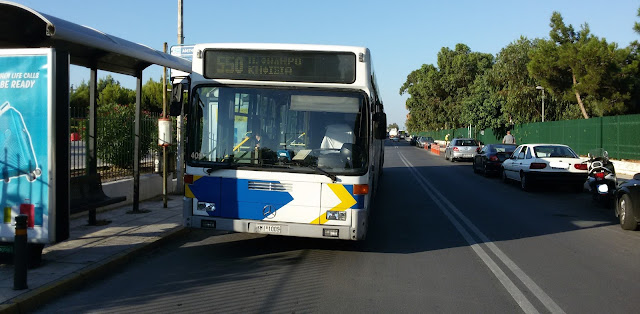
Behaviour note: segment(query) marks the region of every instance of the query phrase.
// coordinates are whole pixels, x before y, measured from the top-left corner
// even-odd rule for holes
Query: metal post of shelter
[[[55,241],[62,241],[69,238],[70,230],[70,216],[69,212],[70,196],[70,167],[69,158],[70,152],[69,147],[70,121],[69,98],[69,81],[70,53],[62,49],[56,49],[55,58],[55,74],[54,81],[56,82],[55,103],[59,105],[54,112],[54,117],[53,122],[55,131],[54,134],[54,146],[56,150],[52,186],[49,192],[55,195],[54,207],[56,211],[55,220]]]
[[[86,174],[92,175],[97,173],[97,96],[97,68],[93,65],[90,69],[89,90],[89,109],[87,137],[86,143],[87,147],[87,155],[86,153],[87,165]]]
[[[136,102],[135,113],[134,136],[134,155],[133,174],[134,178],[133,195],[133,210],[127,213],[137,214],[150,212],[147,210],[143,211],[139,209],[140,191],[140,128],[142,89],[142,70],[138,70],[135,75],[136,79]]]
[[[167,146],[162,144],[162,184],[163,204],[163,208],[168,208],[167,183]],[[166,67],[163,67],[163,74],[162,78],[163,82],[162,84],[163,96],[163,105],[162,118],[165,119],[168,117],[167,112],[167,71]],[[166,53],[168,47],[167,42],[164,42],[163,48],[163,52]]]
[[[177,174],[176,191],[175,192],[181,195],[184,193],[184,186],[183,182],[184,172],[184,149],[183,142],[184,144],[183,125],[183,120],[184,114],[181,108],[181,112],[177,119],[176,123],[177,135],[177,147],[176,174]],[[178,0],[178,43],[179,45],[183,44],[184,39],[183,28],[183,0]]]

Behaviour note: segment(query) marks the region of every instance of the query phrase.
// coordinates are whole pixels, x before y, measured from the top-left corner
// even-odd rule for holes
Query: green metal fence
[[[125,135],[123,139],[125,147],[118,147],[102,142],[99,136],[97,145],[98,153],[97,166],[103,182],[121,179],[133,176],[134,150],[133,133]],[[88,121],[86,109],[71,108],[70,161],[71,177],[86,175],[87,169],[87,137]],[[140,170],[141,174],[157,172],[159,157],[162,150],[157,144],[157,121],[161,114],[157,113],[145,113],[141,115],[140,142],[152,142],[148,149],[140,153]],[[97,132],[103,134],[112,134],[106,129],[120,124],[123,129],[132,130],[135,122],[132,117],[124,119],[120,117],[98,116],[97,127]],[[169,147],[169,152],[174,155],[175,145]],[[110,155],[109,161],[104,159],[105,155]]]
[[[568,145],[581,155],[586,155],[590,150],[601,147],[608,151],[611,158],[620,159],[640,160],[640,115],[627,115],[621,116],[600,117],[583,120],[573,120],[542,122],[519,125],[514,126],[512,133],[516,138],[517,144],[530,143],[555,143]],[[500,143],[506,131],[488,129],[478,130],[471,128],[471,136],[486,144],[493,143]],[[469,128],[460,128],[423,132],[417,134],[421,136],[430,136],[437,140],[444,140],[446,135],[450,133],[450,139],[457,137],[469,137]]]

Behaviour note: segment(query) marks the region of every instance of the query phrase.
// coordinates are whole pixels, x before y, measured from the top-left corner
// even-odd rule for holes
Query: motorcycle
[[[613,205],[615,191],[617,184],[617,178],[614,165],[609,159],[607,150],[597,149],[588,153],[588,184],[590,188],[593,199],[608,207]]]

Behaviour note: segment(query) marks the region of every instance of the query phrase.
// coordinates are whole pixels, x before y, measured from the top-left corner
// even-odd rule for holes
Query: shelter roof
[[[80,25],[36,11],[20,4],[6,1],[0,1],[0,48],[34,48],[49,47],[69,51],[72,64],[88,67],[95,66],[97,69],[134,76],[147,67],[154,64],[186,72],[191,72],[191,62],[151,48],[141,44],[131,42],[99,31],[89,27]]]

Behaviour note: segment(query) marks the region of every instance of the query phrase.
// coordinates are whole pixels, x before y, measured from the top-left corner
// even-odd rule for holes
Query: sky
[[[453,1],[403,0],[324,0],[316,1],[294,0],[241,0],[229,1],[207,0],[184,0],[183,29],[186,44],[207,43],[291,43],[363,46],[370,49],[389,124],[396,123],[403,129],[408,111],[405,106],[407,95],[400,95],[399,91],[408,74],[426,64],[437,64],[437,53],[444,47],[454,48],[457,43],[467,44],[472,51],[495,54],[522,36],[529,38],[549,38],[549,20],[554,11],[560,12],[566,24],[572,24],[577,31],[583,23],[588,23],[592,34],[624,48],[640,37],[632,28],[640,19],[637,15],[640,1],[622,0],[605,1],[601,0],[476,1],[460,0]],[[177,44],[177,0],[17,0],[16,2],[41,12],[78,24],[88,26],[108,34],[148,46],[161,51],[165,41],[170,46]],[[89,69],[73,66],[71,72],[71,84],[77,85],[89,78]],[[111,74],[125,87],[134,88],[135,78],[100,71],[99,78]],[[144,83],[150,78],[161,81],[162,67],[152,66],[143,72]]]

